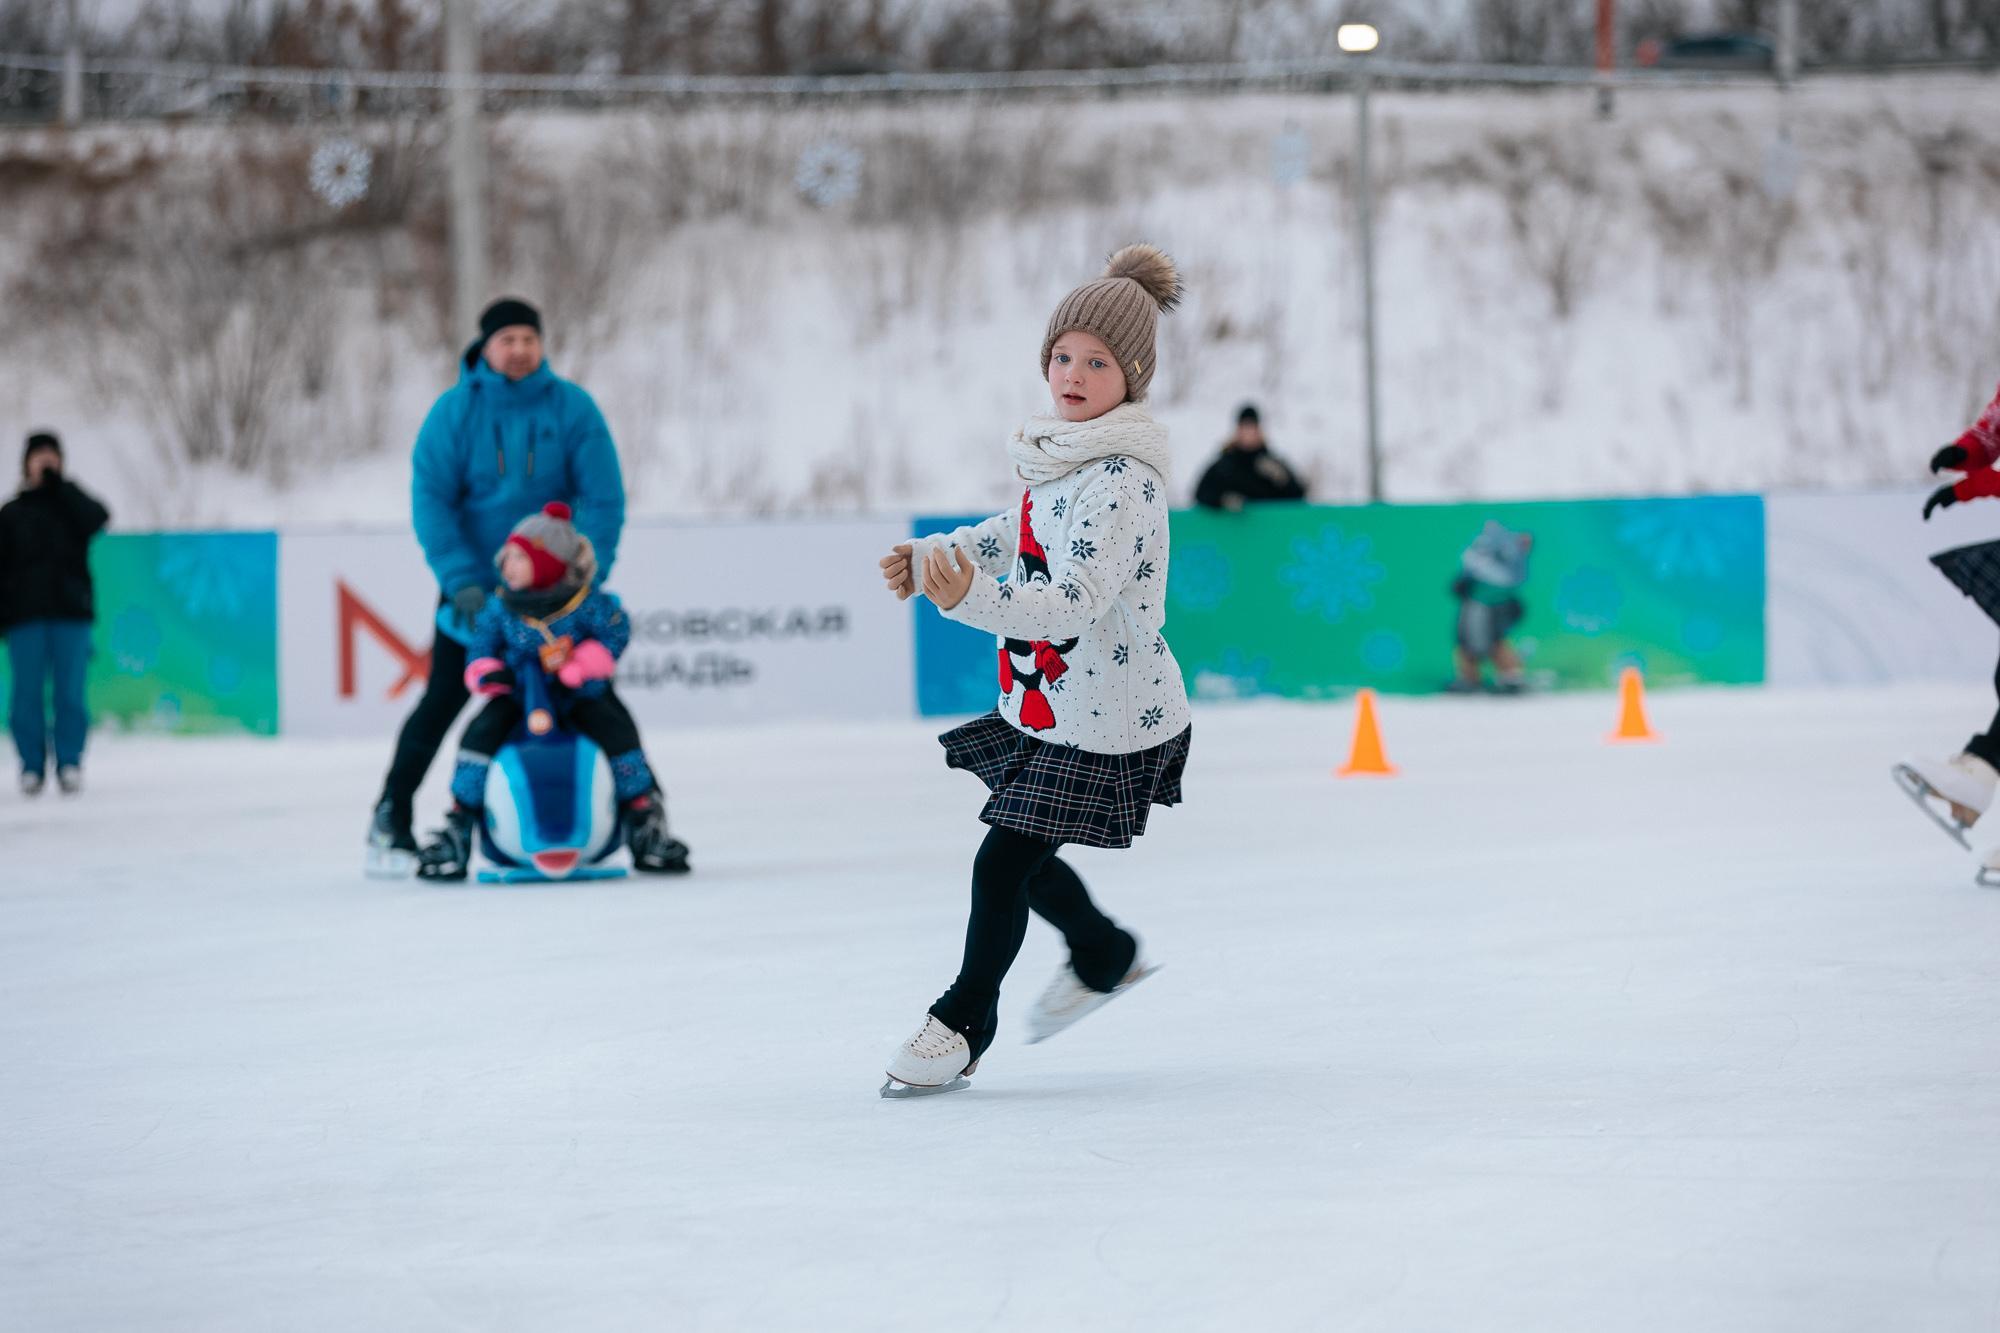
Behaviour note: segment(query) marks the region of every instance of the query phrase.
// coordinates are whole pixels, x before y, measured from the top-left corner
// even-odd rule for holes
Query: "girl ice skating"
[[[1047,325],[1040,361],[1054,410],[1030,419],[1009,441],[1009,459],[1025,489],[1017,507],[975,526],[901,545],[881,562],[888,586],[902,598],[921,591],[948,617],[995,634],[1000,697],[995,711],[943,735],[947,766],[972,771],[992,792],[980,817],[990,828],[974,860],[971,909],[959,975],[890,1060],[883,1095],[898,1096],[960,1088],[996,1036],[999,988],[1021,947],[1031,909],[1061,930],[1071,954],[1029,1016],[1029,1041],[1050,1037],[1147,975],[1138,940],[1100,911],[1057,849],[1064,843],[1123,849],[1144,831],[1152,804],[1177,804],[1191,732],[1182,676],[1162,634],[1168,559],[1166,432],[1140,406],[1153,379],[1156,320],[1177,301],[1181,287],[1171,260],[1154,247],[1134,245],[1114,254],[1104,276],[1070,292]]]
[[[656,873],[685,872],[689,850],[669,835],[662,802],[630,713],[611,689],[616,660],[629,642],[630,626],[615,596],[591,589],[596,567],[592,544],[574,528],[568,505],[552,502],[517,525],[495,558],[505,588],[479,612],[467,650],[466,686],[489,701],[465,729],[452,784],[454,803],[444,827],[419,851],[419,877],[459,881],[466,877],[492,759],[525,716],[514,685],[529,672],[546,674],[552,701],[574,729],[595,742],[609,759],[634,869]],[[546,730],[547,722],[528,717],[531,726]]]
[[[1919,758],[1894,766],[1897,782],[1942,827],[1963,845],[1970,846],[1965,833],[1990,807],[2000,775],[2000,713],[1984,732],[1974,735],[1960,753],[1947,759]],[[1937,488],[1925,501],[1922,515],[1927,522],[1934,511],[1969,499],[2000,496],[2000,393],[1996,396],[1976,422],[1952,443],[1936,451],[1930,462],[1931,472],[1960,471],[1963,479]],[[2000,540],[1946,550],[1932,557],[1942,572],[1993,619],[2000,622]],[[2000,871],[2000,846],[1986,853],[1980,877],[1985,881]],[[2000,667],[1996,667],[1995,688],[2000,693]]]

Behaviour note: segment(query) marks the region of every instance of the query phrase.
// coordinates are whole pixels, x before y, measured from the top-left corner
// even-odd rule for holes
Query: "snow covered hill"
[[[1156,408],[1174,430],[1182,494],[1243,401],[1260,403],[1276,446],[1306,468],[1321,498],[1357,497],[1364,489],[1350,97],[1341,94],[510,115],[495,125],[496,288],[538,297],[550,313],[554,362],[600,397],[620,442],[639,515],[819,513],[980,508],[1005,495],[1001,440],[1040,401],[1034,355],[1051,304],[1119,242],[1149,237],[1181,259],[1191,294],[1164,328]],[[1689,89],[1627,94],[1614,122],[1597,122],[1585,93],[1411,92],[1377,98],[1383,410],[1388,492],[1403,499],[1834,487],[1904,480],[1986,400],[2000,374],[2000,86],[1987,76],[1813,82],[1786,107],[1769,88]],[[0,138],[8,163],[46,166],[0,218],[0,266],[17,317],[0,345],[11,380],[0,431],[53,424],[127,526],[407,520],[407,446],[430,399],[450,381],[457,335],[443,328],[442,206],[435,126],[315,123],[301,128],[105,128],[66,140],[38,131]],[[310,151],[339,135],[375,152],[370,198],[338,213],[308,189]]]

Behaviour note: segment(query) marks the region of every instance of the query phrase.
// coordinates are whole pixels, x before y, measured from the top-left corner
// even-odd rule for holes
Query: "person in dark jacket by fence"
[[[1271,452],[1262,430],[1258,408],[1248,404],[1241,409],[1236,432],[1199,481],[1195,495],[1196,503],[1206,508],[1238,511],[1248,502],[1305,500],[1306,490],[1289,467]]]
[[[52,740],[57,780],[65,795],[80,791],[82,758],[88,726],[85,679],[95,607],[87,547],[110,519],[106,507],[65,476],[61,443],[53,433],[35,433],[25,443],[21,493],[0,509],[0,632],[6,636],[11,676],[10,730],[21,759],[20,789],[31,797],[44,790]],[[52,687],[54,723],[51,737],[48,701]]]

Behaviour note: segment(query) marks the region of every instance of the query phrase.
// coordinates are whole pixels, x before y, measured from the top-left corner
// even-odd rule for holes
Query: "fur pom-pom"
[[[1154,301],[1162,312],[1174,310],[1182,294],[1182,288],[1176,266],[1170,257],[1156,246],[1141,243],[1126,246],[1111,256],[1105,271],[1105,278],[1128,278],[1138,283]]]

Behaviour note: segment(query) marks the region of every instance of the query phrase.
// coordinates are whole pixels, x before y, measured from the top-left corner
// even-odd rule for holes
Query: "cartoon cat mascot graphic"
[[[1023,691],[1019,713],[1021,725],[1034,732],[1054,729],[1056,721],[1045,691],[1068,671],[1065,655],[1076,647],[1079,640],[1074,638],[1055,643],[1045,640],[1025,640],[1008,638],[999,650],[999,680],[1002,693],[1010,696],[1018,682]],[[1051,577],[1045,550],[1036,537],[1032,525],[1032,498],[1024,491],[1019,524],[1019,553],[1014,582],[1025,587],[1037,581],[1047,585]]]

